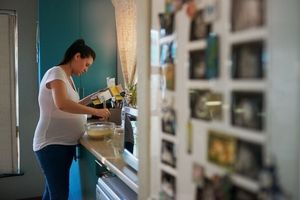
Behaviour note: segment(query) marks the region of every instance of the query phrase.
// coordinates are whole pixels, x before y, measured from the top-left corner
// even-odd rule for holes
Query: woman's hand
[[[95,113],[93,115],[100,117],[100,120],[106,120],[110,117],[111,113],[110,112],[108,109],[104,108],[105,109],[95,109]]]

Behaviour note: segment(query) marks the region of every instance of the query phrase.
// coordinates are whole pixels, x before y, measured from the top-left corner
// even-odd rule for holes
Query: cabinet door
[[[53,66],[58,64],[63,58],[65,52],[69,45],[75,40],[80,37],[79,32],[79,23],[80,19],[79,10],[79,0],[43,0],[39,2],[39,66],[39,80],[41,80],[44,74],[47,70]]]
[[[110,0],[81,0],[81,18],[80,33],[83,38],[85,38],[87,43],[95,50],[96,54],[96,59],[91,67],[86,74],[82,75],[81,80],[81,85],[84,89],[84,95],[88,95],[98,89],[106,87],[106,77],[117,77],[117,53],[116,30],[114,8]]]

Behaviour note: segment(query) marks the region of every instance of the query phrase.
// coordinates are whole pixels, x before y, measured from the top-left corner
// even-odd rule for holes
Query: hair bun
[[[77,39],[74,43],[75,45],[84,46],[85,46],[85,41],[82,39]]]

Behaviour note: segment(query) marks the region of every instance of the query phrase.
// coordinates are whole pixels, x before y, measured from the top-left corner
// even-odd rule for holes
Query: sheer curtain
[[[17,49],[15,45],[17,42],[16,13],[13,11],[4,10],[0,10],[0,71],[0,140],[0,177],[8,176],[19,173],[20,166],[19,157],[18,130],[18,123],[17,78],[17,58]]]
[[[136,39],[137,41],[136,34],[136,0],[111,0],[115,8],[116,27],[117,31],[117,35],[118,47],[120,58],[121,65],[125,86],[127,89],[137,83],[136,68]]]

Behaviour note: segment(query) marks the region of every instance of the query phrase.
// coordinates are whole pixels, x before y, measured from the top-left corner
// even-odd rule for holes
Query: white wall
[[[299,181],[300,174],[299,159],[299,121],[300,117],[299,113],[300,91],[300,38],[300,22],[299,24],[300,15],[299,11],[300,5],[300,0],[290,0],[285,2],[280,0],[272,0],[269,4],[270,40],[270,68],[269,102],[269,110],[271,111],[268,118],[270,126],[270,146],[271,150],[276,156],[279,167],[280,180],[285,189],[292,195],[292,199],[299,199],[300,186]]]
[[[35,60],[36,53],[35,46],[35,39],[37,15],[37,0],[0,0],[0,9],[12,9],[17,11],[18,19],[18,29],[19,77],[18,82],[19,80],[20,128],[20,140],[21,162],[21,169],[24,174],[23,176],[3,178],[0,179],[0,199],[7,200],[41,196],[44,185],[42,174],[34,156],[32,149],[32,141],[35,128],[38,118],[38,104],[37,100],[38,92],[38,69]]]

